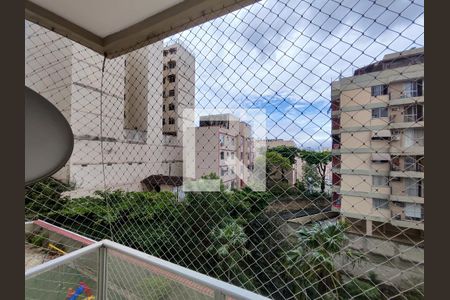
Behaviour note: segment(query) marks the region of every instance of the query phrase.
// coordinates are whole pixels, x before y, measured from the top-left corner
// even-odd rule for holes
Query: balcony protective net
[[[74,151],[68,163],[52,177],[26,187],[25,221],[43,221],[94,240],[108,239],[274,299],[424,299],[424,1],[319,0],[267,0],[261,1],[111,60],[37,24],[25,21],[25,84],[45,97],[59,109],[71,124],[75,139]],[[108,292],[111,299],[193,299],[213,297],[206,292],[185,290],[182,284],[124,262],[118,257],[112,257],[110,275],[113,286]],[[54,227],[36,227],[26,233],[26,248],[46,261],[84,244],[74,244],[72,235],[55,233]],[[64,296],[68,288],[77,286],[79,279],[71,267],[63,267],[30,283],[29,299],[50,299],[52,295]],[[95,272],[82,262],[81,270]],[[35,255],[26,255],[26,260],[36,259]]]

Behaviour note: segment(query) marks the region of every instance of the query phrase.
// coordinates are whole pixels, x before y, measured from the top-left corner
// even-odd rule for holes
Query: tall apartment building
[[[241,188],[245,186],[244,178],[246,170],[253,170],[255,154],[254,151],[254,142],[252,138],[252,129],[250,125],[242,121],[230,114],[201,116],[199,127],[195,127],[196,149],[196,179],[214,173],[221,178],[226,188]]]
[[[182,46],[176,43],[166,47],[162,50],[163,60],[163,71],[162,78],[163,86],[162,123],[165,151],[168,155],[167,159],[163,160],[163,165],[164,173],[170,176],[183,176],[183,126],[194,127],[194,116],[193,111],[195,107],[195,57]]]
[[[179,151],[172,150],[182,147],[178,140],[167,140],[166,135],[171,129],[162,124],[164,106],[174,99],[162,97],[164,88],[172,85],[179,100],[193,102],[193,96],[189,97],[183,95],[193,94],[194,68],[183,67],[183,63],[178,64],[178,69],[163,70],[167,57],[163,56],[163,43],[158,42],[114,59],[105,61],[104,83],[102,86],[102,67],[103,57],[91,50],[34,24],[27,27],[26,49],[25,84],[45,97],[61,111],[70,123],[75,138],[73,154],[67,164],[53,177],[64,182],[76,184],[73,195],[82,195],[96,190],[110,187],[137,191],[148,188],[147,183],[161,182],[161,186],[169,187],[181,185],[178,177],[182,175]],[[163,74],[169,76],[176,70],[182,74],[173,82],[168,82],[163,88]],[[189,56],[184,50],[180,50],[181,57]],[[193,65],[192,56],[185,60]],[[190,82],[182,77],[192,76]],[[40,47],[44,42],[46,47]]]
[[[332,126],[333,148],[333,190],[334,208],[340,210],[342,216],[350,221],[354,229],[364,234],[383,237],[416,238],[422,240],[424,228],[424,48],[384,55],[383,60],[356,70],[354,76],[341,79],[332,83]]]

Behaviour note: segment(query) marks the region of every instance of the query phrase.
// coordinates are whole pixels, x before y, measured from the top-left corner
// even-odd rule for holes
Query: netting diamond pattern
[[[74,151],[68,163],[50,178],[26,187],[25,221],[41,220],[94,240],[108,239],[275,299],[424,299],[423,273],[424,269],[424,28],[423,1],[319,0],[268,0],[258,2],[124,55],[110,59],[34,23],[25,21],[25,84],[45,97],[59,109],[70,123],[75,137]],[[211,292],[192,283],[174,280],[122,260],[118,255],[111,264],[109,298],[125,299],[212,298]],[[59,255],[49,244],[68,252],[73,247],[43,230],[28,232],[26,248],[40,254],[45,261]],[[193,191],[185,188],[200,179],[220,181],[218,191]],[[264,170],[264,191],[252,189],[245,172]],[[265,121],[260,123],[253,111],[263,112]]]

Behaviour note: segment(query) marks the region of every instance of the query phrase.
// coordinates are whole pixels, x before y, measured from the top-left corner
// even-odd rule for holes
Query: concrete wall
[[[368,278],[368,272],[374,272],[379,280],[388,282],[400,289],[419,288],[423,288],[424,276],[424,248],[416,246],[403,244],[398,242],[384,240],[372,237],[365,237],[349,233],[347,236],[350,240],[349,247],[363,252],[365,257],[360,263],[353,266],[341,258],[337,260],[346,271],[355,276],[362,276]]]

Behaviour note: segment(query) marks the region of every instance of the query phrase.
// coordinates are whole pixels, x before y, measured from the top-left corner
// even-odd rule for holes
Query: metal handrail
[[[205,286],[214,290],[215,293],[229,296],[235,299],[262,300],[267,300],[268,298],[236,286],[214,278],[169,262],[147,254],[142,252],[108,240],[103,240],[47,262],[32,268],[25,272],[25,279],[29,279],[37,275],[38,275],[74,260],[86,254],[96,251],[101,248],[111,249],[143,262],[157,267],[163,270],[182,277],[194,282]]]

